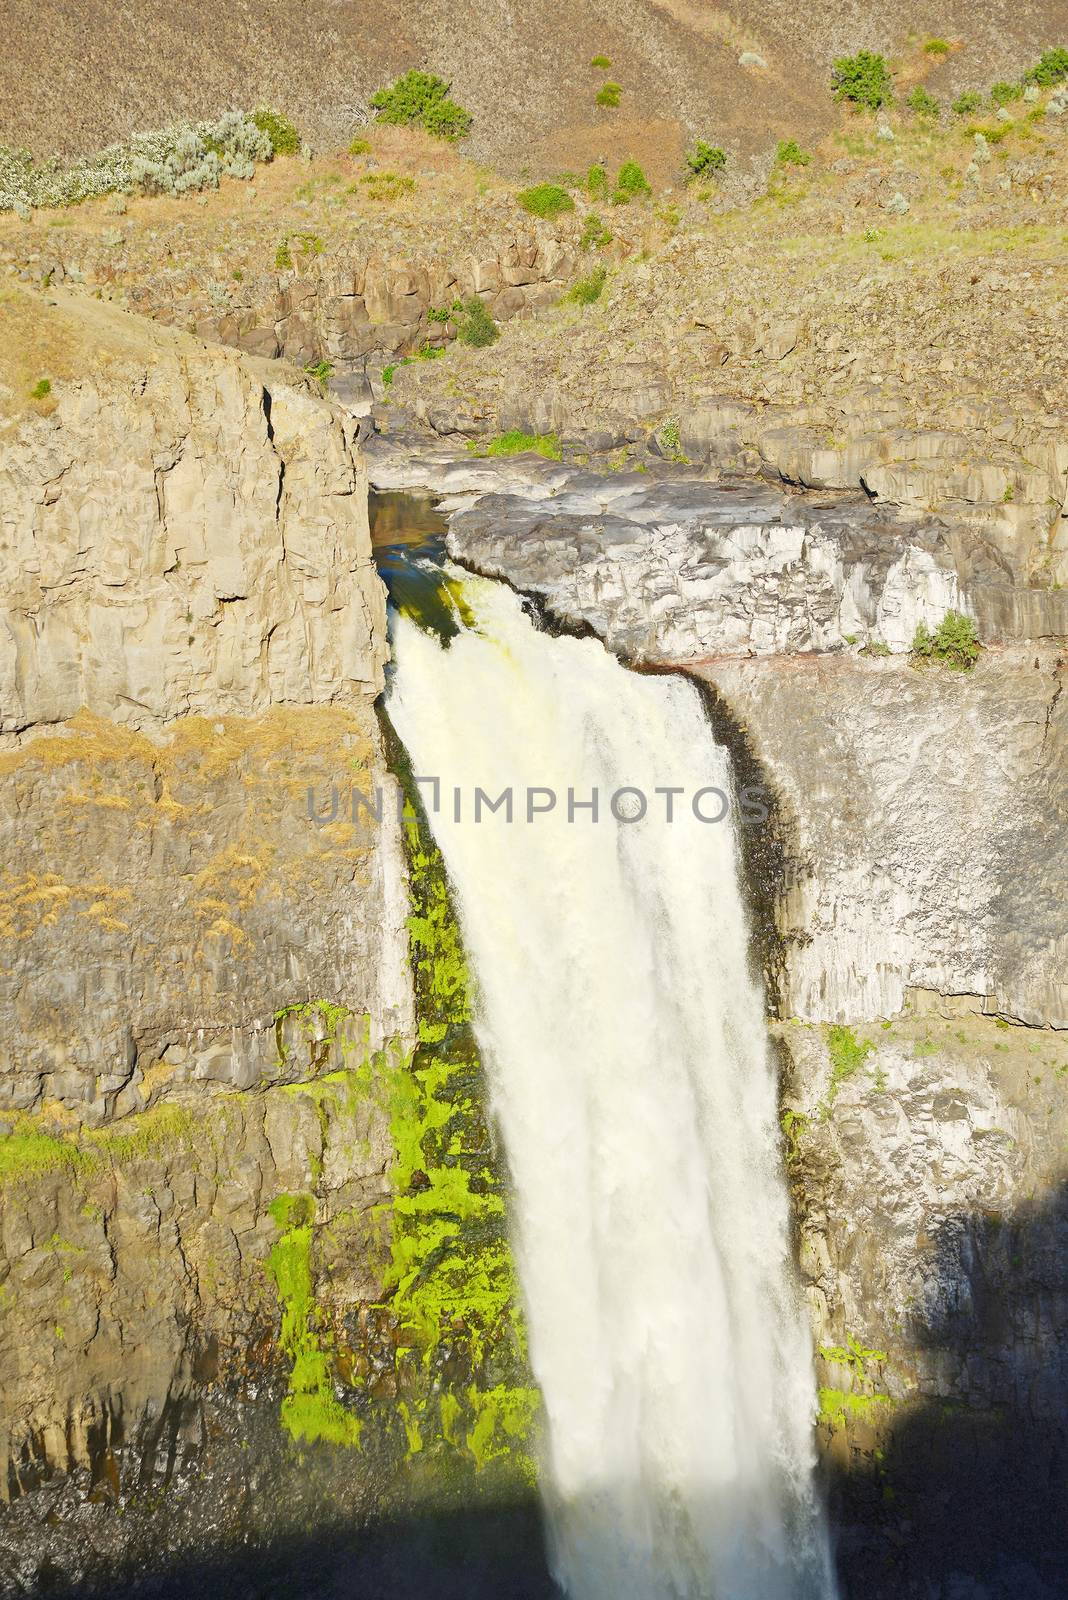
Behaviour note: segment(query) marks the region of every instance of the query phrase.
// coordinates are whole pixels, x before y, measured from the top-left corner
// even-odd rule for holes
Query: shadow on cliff
[[[225,1546],[199,1554],[190,1551],[111,1564],[106,1559],[78,1582],[46,1557],[26,1585],[10,1592],[55,1600],[193,1600],[197,1595],[222,1600],[426,1600],[559,1600],[559,1593],[549,1576],[539,1511],[533,1504],[428,1513],[378,1522],[360,1529],[329,1514],[307,1534],[227,1540]],[[203,1529],[203,1546],[210,1546],[211,1528]]]
[[[887,1600],[916,1595],[931,1600],[1050,1600],[1068,1596],[1068,1183],[1012,1213],[991,1211],[950,1216],[927,1241],[925,1282],[902,1342],[911,1348],[929,1398],[895,1409],[888,1432],[877,1436],[862,1423],[851,1430],[851,1448],[831,1457],[829,1501],[844,1592],[849,1600]]]

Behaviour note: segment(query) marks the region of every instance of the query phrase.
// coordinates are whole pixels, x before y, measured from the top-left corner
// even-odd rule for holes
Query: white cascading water
[[[750,973],[733,826],[696,821],[689,800],[706,785],[730,791],[729,761],[714,740],[695,688],[679,677],[630,673],[594,641],[551,637],[535,628],[510,589],[464,576],[462,589],[474,620],[448,647],[399,616],[389,713],[418,773],[441,778],[442,807],[430,820],[451,876],[478,997],[477,1031],[511,1175],[514,1239],[535,1374],[544,1395],[549,1431],[543,1477],[555,1577],[572,1600],[831,1600],[836,1590],[813,1479],[811,1349],[791,1263],[787,1197],[779,1164],[775,1089],[759,988]],[[608,813],[609,797],[624,784],[641,788],[652,802],[644,821],[618,825]],[[511,785],[517,812],[470,818],[475,787],[494,797]],[[526,822],[527,787],[555,789],[557,809]],[[600,791],[600,821],[581,810],[568,822],[567,788],[581,801]],[[670,825],[656,787],[685,787]],[[461,820],[455,821],[453,788],[461,790]]]

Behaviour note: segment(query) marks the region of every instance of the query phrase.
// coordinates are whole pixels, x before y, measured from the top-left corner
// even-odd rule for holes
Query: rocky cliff
[[[2,879],[0,1009],[0,1346],[3,1358],[0,1494],[18,1493],[55,1465],[100,1471],[110,1446],[163,1417],[209,1376],[235,1372],[272,1333],[278,1295],[267,1266],[279,1234],[278,1195],[313,1194],[317,1228],[329,1226],[339,1305],[373,1295],[384,1248],[369,1220],[388,1193],[388,1115],[369,1091],[354,1101],[345,1074],[378,1072],[386,1050],[410,1048],[414,1025],[399,824],[373,706],[386,656],[384,598],[371,562],[363,467],[351,424],[296,373],[266,368],[100,306],[18,297],[4,299],[7,389],[0,446],[4,555],[0,662]],[[29,399],[24,375],[46,347],[56,376],[50,393]],[[346,780],[346,802],[331,812],[330,791]]]

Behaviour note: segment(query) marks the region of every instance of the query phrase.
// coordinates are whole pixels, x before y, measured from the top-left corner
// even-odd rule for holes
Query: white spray
[[[452,879],[478,997],[477,1030],[512,1179],[514,1236],[535,1371],[549,1419],[544,1481],[555,1576],[572,1600],[832,1600],[835,1591],[826,1536],[813,1485],[811,1350],[791,1264],[787,1197],[779,1164],[775,1092],[759,988],[750,974],[733,824],[698,822],[689,801],[700,788],[730,789],[729,762],[714,740],[695,689],[678,677],[631,674],[597,644],[537,632],[509,589],[466,578],[463,592],[475,621],[448,646],[398,617],[389,712],[418,772],[442,780],[442,808],[429,818]],[[644,821],[618,824],[608,812],[608,799],[624,785],[641,789],[651,802]],[[517,810],[471,816],[476,786],[494,798],[511,786]],[[527,787],[555,790],[557,807],[526,822]],[[599,791],[600,817],[566,806],[569,787],[579,802]],[[667,821],[664,787],[684,788]],[[455,821],[453,787],[461,791],[461,819]]]

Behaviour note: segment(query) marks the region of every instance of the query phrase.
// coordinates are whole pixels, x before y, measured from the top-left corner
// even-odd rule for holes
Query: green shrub
[[[853,56],[840,58],[835,61],[832,76],[832,85],[836,98],[867,109],[876,110],[891,102],[893,95],[892,79],[884,57],[880,54],[862,50]]]
[[[912,643],[912,655],[918,662],[939,662],[957,671],[967,671],[974,667],[981,650],[974,621],[970,617],[951,609],[933,633],[923,621],[917,626]]]
[[[293,265],[291,249],[287,237],[280,242],[275,252],[274,263],[275,269],[281,271],[290,270]]]
[[[1022,84],[1000,81],[992,85],[990,92],[990,99],[993,104],[1000,107],[1005,106],[1021,99],[1023,94]]]
[[[407,126],[419,126],[433,136],[453,140],[462,138],[469,132],[472,121],[470,114],[448,97],[450,84],[435,74],[412,70],[396,80],[390,87],[379,90],[371,98],[370,104],[378,111],[377,120],[382,123]]]
[[[981,109],[983,102],[983,96],[976,91],[963,91],[952,104],[952,108],[955,114],[962,116],[972,115]]]
[[[552,219],[574,209],[574,201],[570,194],[558,184],[550,183],[543,183],[517,193],[516,198],[519,204],[531,215],[545,219]]]
[[[1037,64],[1024,75],[1026,81],[1041,87],[1050,87],[1068,78],[1068,48],[1059,47],[1046,50]]]
[[[488,457],[504,457],[524,453],[536,453],[548,459],[560,460],[562,452],[556,434],[536,435],[527,434],[517,430],[511,430],[490,439],[480,453]]]
[[[941,56],[948,54],[950,49],[950,44],[945,39],[938,37],[933,37],[926,41],[924,47],[925,52],[932,55]]]
[[[619,84],[612,82],[606,82],[596,96],[596,103],[601,106],[610,107],[619,107],[622,90]]]
[[[685,163],[691,177],[708,177],[726,167],[727,158],[724,150],[703,140],[697,140],[693,148],[686,156]]]
[[[806,167],[812,162],[812,154],[800,148],[796,140],[779,141],[775,159],[779,165],[790,165],[798,167]]]
[[[353,139],[348,147],[348,155],[355,157],[370,153],[372,147],[370,142],[366,139],[359,137]]]
[[[457,336],[460,342],[468,346],[479,348],[488,346],[499,338],[499,329],[482,300],[475,295],[463,302],[462,308],[456,315]]]
[[[907,107],[917,115],[928,116],[938,116],[940,111],[939,102],[921,85],[917,85],[908,96],[906,102]]]
[[[601,164],[594,164],[589,168],[586,176],[585,185],[587,191],[592,198],[607,198],[610,191],[610,184],[606,169]]]
[[[325,387],[334,373],[335,369],[332,363],[325,359],[321,359],[317,362],[305,364],[304,370],[308,375],[314,378]]]
[[[607,55],[603,54],[597,54],[592,57],[590,63],[591,67],[602,69],[606,69],[611,66],[611,62]]]
[[[252,121],[269,138],[273,155],[292,155],[300,153],[301,139],[298,130],[290,120],[281,114],[261,105],[252,114]]]
[[[606,280],[607,270],[604,265],[598,265],[588,274],[578,279],[564,297],[569,301],[583,305],[590,305],[600,298]]]
[[[677,419],[670,419],[658,430],[658,441],[666,458],[684,464],[688,464],[688,459],[682,451],[680,429]]]
[[[643,171],[638,163],[631,159],[621,164],[612,196],[612,203],[616,205],[628,204],[633,199],[651,194],[651,189]]]
[[[580,248],[585,251],[603,248],[612,242],[613,235],[597,212],[591,212],[586,215],[583,231],[580,240]]]
[[[51,381],[47,378],[41,378],[33,387],[30,391],[30,395],[32,399],[45,399],[51,392]]]

